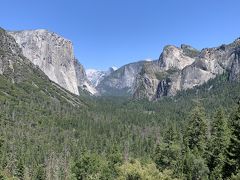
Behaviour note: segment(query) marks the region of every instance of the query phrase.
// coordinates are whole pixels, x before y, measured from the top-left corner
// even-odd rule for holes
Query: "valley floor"
[[[7,80],[1,77],[0,91],[0,179],[107,179],[122,179],[131,180],[140,179],[144,180],[171,179],[224,179],[229,178],[236,179],[240,177],[239,171],[240,163],[239,155],[240,151],[240,107],[237,103],[239,98],[240,84],[236,82],[229,82],[226,75],[222,75],[197,88],[181,92],[176,97],[167,97],[155,102],[143,101],[137,101],[125,98],[115,97],[96,98],[83,96],[78,101],[83,104],[79,106],[69,105],[68,101],[60,101],[53,98],[48,98],[40,92],[29,94],[29,88],[24,84],[7,86]]]

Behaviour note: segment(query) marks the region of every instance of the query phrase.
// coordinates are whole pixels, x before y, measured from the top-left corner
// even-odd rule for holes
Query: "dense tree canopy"
[[[0,179],[80,179],[124,179],[129,180],[140,179],[144,180],[161,179],[204,179],[239,178],[240,156],[240,109],[235,100],[239,96],[240,84],[236,82],[228,82],[224,75],[192,90],[183,91],[174,97],[166,97],[154,102],[140,101],[118,97],[106,97],[96,98],[84,96],[80,97],[83,106],[73,106],[63,100],[59,102],[40,93],[33,93],[30,85],[14,85],[1,78],[3,84],[0,89],[8,87],[8,94],[0,92]]]

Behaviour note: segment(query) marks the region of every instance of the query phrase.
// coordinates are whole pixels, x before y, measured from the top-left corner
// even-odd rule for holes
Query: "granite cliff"
[[[44,29],[39,29],[37,30],[31,30],[8,32],[8,33],[13,36],[21,48],[24,56],[28,58],[31,62],[39,67],[49,78],[51,80],[73,93],[79,95],[79,88],[85,89],[92,93],[96,93],[87,79],[85,71],[82,65],[76,60],[74,55],[72,42],[56,34],[57,33],[50,32]]]
[[[79,97],[71,93],[49,79],[47,75],[36,65],[35,65],[27,58],[23,55],[23,51],[16,42],[14,38],[8,34],[5,30],[0,28],[0,80],[1,82],[0,93],[4,98],[0,100],[12,99],[16,102],[20,101],[25,103],[29,103],[35,101],[47,103],[52,104],[67,103],[68,105],[79,106],[84,106],[84,104],[79,98]]]
[[[133,96],[136,98],[146,98],[150,100],[161,98],[163,96],[174,96],[179,91],[193,88],[197,86],[201,85],[209,80],[214,78],[218,75],[225,73],[229,73],[229,80],[232,81],[239,80],[240,69],[240,55],[239,51],[240,47],[240,40],[238,39],[232,43],[213,48],[206,48],[200,51],[198,51],[190,46],[183,45],[179,48],[172,46],[166,46],[163,51],[158,61],[153,62],[143,67],[142,72],[136,77],[135,90]]]
[[[188,45],[183,44],[179,47],[171,45],[165,46],[158,60],[150,61],[141,61],[125,65],[103,78],[96,88],[103,95],[112,95],[110,96],[121,95],[132,96],[136,99],[146,98],[150,100],[158,99],[164,96],[172,96],[176,95],[178,91],[194,88],[196,86],[201,85],[209,80],[214,78],[218,75],[228,72],[230,81],[239,81],[240,77],[240,39],[236,39],[234,42],[227,45],[222,45],[218,47],[210,48],[205,48],[200,51]]]
[[[20,47],[20,50],[24,56],[37,66],[54,82],[73,93],[78,95],[81,90],[87,91],[91,94],[118,96],[132,96],[137,99],[146,98],[150,100],[158,99],[164,96],[174,96],[179,91],[193,88],[200,85],[217,76],[224,73],[229,73],[229,81],[239,81],[240,77],[240,39],[237,39],[232,43],[213,48],[205,48],[200,51],[188,45],[183,44],[179,47],[169,45],[164,48],[158,60],[150,61],[141,61],[125,65],[116,70],[100,71],[90,70],[86,73],[84,68],[74,56],[73,47],[72,42],[56,34],[42,29],[38,30],[21,31],[9,32],[14,38]]]

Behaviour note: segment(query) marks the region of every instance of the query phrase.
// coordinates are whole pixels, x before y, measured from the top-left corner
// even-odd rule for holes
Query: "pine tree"
[[[240,171],[240,101],[238,104],[238,107],[231,121],[231,131],[232,131],[229,148],[228,149],[228,163],[225,167],[225,177],[228,177],[232,175],[230,174],[236,174],[239,169]]]
[[[116,145],[113,145],[113,146],[108,154],[108,155],[107,157],[110,162],[111,163],[113,164],[111,165],[120,164],[123,162],[123,156],[119,149],[120,148]]]
[[[201,156],[197,149],[193,150],[190,150],[188,147],[185,153],[184,162],[184,168],[183,170],[185,175],[187,179],[192,180],[202,180],[208,179],[209,170],[205,161]]]
[[[15,175],[19,180],[23,180],[24,178],[24,166],[22,160],[20,159],[17,164]]]
[[[190,117],[190,119],[185,137],[185,141],[187,146],[188,147],[192,150],[194,149],[198,149],[199,152],[203,153],[206,148],[207,140],[207,134],[208,130],[206,122],[206,118],[204,108],[199,105],[192,110]]]
[[[182,154],[181,153],[181,147],[177,140],[177,135],[176,130],[172,127],[174,126],[170,126],[167,130],[165,134],[162,142],[158,144],[155,151],[154,160],[158,168],[158,169],[162,170],[167,169],[171,169],[175,171],[177,173],[179,173],[179,169],[181,169],[181,162],[180,164]]]
[[[207,145],[207,140],[208,140],[207,136],[208,130],[206,121],[206,117],[204,108],[198,104],[191,112],[190,116],[190,120],[188,126],[184,139],[186,147],[185,148],[185,156],[184,161],[183,170],[187,177],[187,179],[194,179],[198,180],[207,178],[209,173],[209,170],[206,163],[204,158]]]
[[[37,169],[36,170],[36,175],[35,179],[38,180],[45,180],[45,174],[43,165],[38,165]]]
[[[81,156],[73,166],[72,168],[72,172],[77,180],[94,179],[107,179],[109,178],[104,178],[109,175],[107,170],[109,169],[107,165],[108,165],[107,161],[103,158],[95,153],[93,154],[87,152],[87,153],[82,154]]]
[[[211,140],[210,144],[209,151],[208,165],[211,172],[211,179],[222,178],[222,174],[223,168],[226,162],[226,154],[230,141],[230,130],[228,126],[228,122],[226,117],[225,116],[224,111],[221,107],[217,112],[212,122],[211,136]]]
[[[170,124],[170,126],[169,124],[166,132],[165,132],[163,141],[165,142],[163,143],[166,143],[170,145],[171,144],[172,144],[177,141],[177,134],[176,130],[172,124]]]
[[[2,149],[4,141],[3,137],[0,136],[0,159],[2,155]]]
[[[5,180],[6,178],[1,169],[0,167],[0,180]]]
[[[0,135],[0,162],[2,163],[2,148],[4,141],[2,137]],[[0,180],[4,180],[5,178],[1,171],[1,167],[0,168]],[[0,165],[2,166],[2,165],[1,163]]]

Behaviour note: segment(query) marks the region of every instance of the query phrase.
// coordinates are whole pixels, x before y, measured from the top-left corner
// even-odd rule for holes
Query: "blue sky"
[[[73,41],[75,54],[81,63],[87,68],[106,69],[113,65],[119,67],[127,63],[149,58],[154,59],[158,58],[164,46],[168,44],[179,45],[183,43],[191,45],[199,49],[206,47],[211,47],[230,42],[240,36],[240,16],[239,12],[240,0],[136,0],[35,0],[1,0],[0,22],[0,26],[6,29],[13,30],[34,29],[43,28],[57,33]]]

